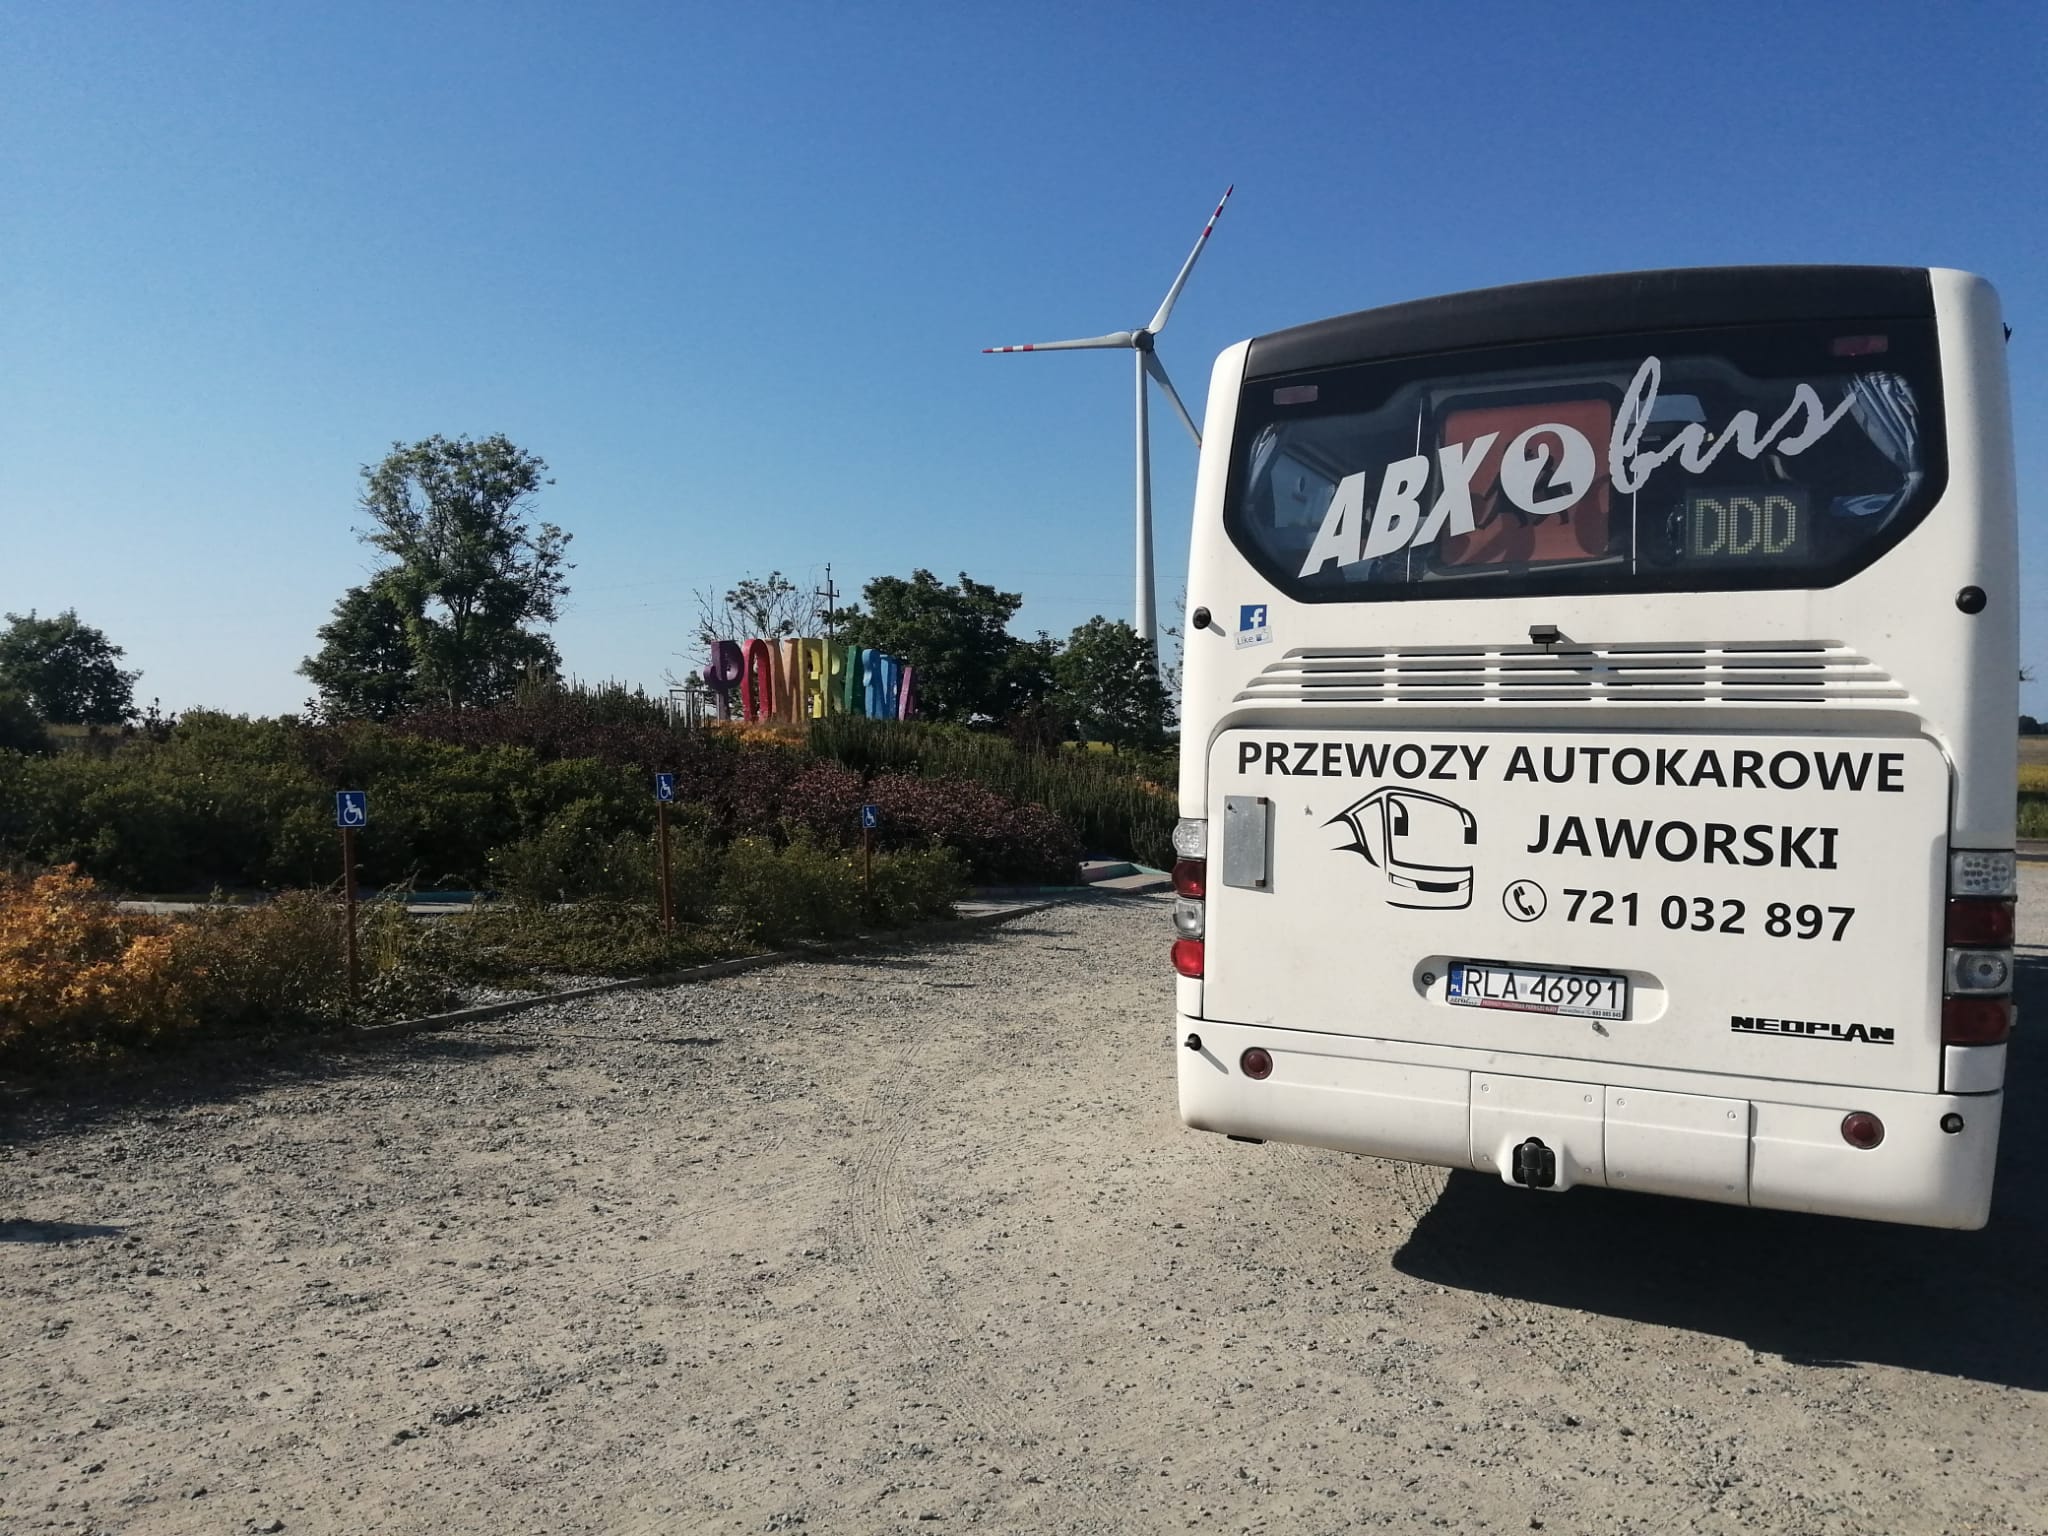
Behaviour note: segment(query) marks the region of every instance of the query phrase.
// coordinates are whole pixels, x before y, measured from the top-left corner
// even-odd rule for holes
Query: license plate
[[[1627,1018],[1628,984],[1626,977],[1529,966],[1485,965],[1461,961],[1449,967],[1446,996],[1452,1005],[1620,1020]]]

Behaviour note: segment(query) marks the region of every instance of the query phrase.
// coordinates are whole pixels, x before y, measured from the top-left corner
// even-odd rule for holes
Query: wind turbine
[[[1154,339],[1163,329],[1235,185],[1226,190],[1152,319],[1143,328],[1080,339],[982,349],[987,354],[1086,349],[1131,349],[1134,353],[1136,428],[1135,554],[1136,560],[1134,629],[1156,655],[1157,633],[1155,609],[1147,375],[1160,386],[1199,448],[1200,432],[1154,352]]]

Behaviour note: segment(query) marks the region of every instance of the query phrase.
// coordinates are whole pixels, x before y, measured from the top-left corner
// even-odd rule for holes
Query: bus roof
[[[1934,312],[1928,269],[1827,264],[1692,268],[1583,276],[1497,287],[1400,303],[1306,324],[1255,338],[1250,344],[1245,377],[1263,378],[1346,364],[1487,346],[1603,335],[1793,321],[1930,318]]]

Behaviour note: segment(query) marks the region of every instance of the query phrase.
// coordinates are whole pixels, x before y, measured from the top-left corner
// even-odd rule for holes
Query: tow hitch
[[[1513,1182],[1537,1189],[1547,1189],[1556,1185],[1556,1154],[1539,1139],[1531,1138],[1514,1148],[1510,1172]]]

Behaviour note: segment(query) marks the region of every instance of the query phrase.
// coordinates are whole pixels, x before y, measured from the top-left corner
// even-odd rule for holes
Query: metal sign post
[[[880,820],[880,806],[866,802],[861,809],[864,898],[872,903],[872,867],[874,834]]]
[[[668,820],[668,808],[675,798],[675,776],[671,773],[659,773],[654,777],[657,809],[660,880],[660,917],[664,936],[672,936],[674,932],[674,911],[671,854]]]
[[[357,930],[357,907],[355,881],[354,835],[356,830],[367,826],[367,792],[357,790],[337,792],[335,798],[335,820],[341,836],[346,940],[348,995],[352,1007],[358,999],[360,988],[360,969]]]

